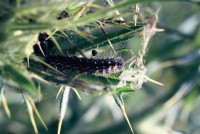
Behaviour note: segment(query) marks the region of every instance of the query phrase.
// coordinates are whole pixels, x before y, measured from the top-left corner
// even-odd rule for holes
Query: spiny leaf
[[[7,78],[12,80],[18,84],[23,90],[28,91],[29,91],[33,92],[35,89],[34,85],[33,84],[29,78],[23,74],[23,73],[12,66],[8,64],[4,64],[2,68],[3,68],[3,75]]]
[[[146,2],[151,2],[148,0],[128,0],[121,2],[117,4],[114,6],[108,8],[99,12],[97,12],[83,18],[81,18],[77,20],[72,21],[71,24],[72,26],[72,24],[75,25],[80,25],[94,21],[95,19],[99,19],[104,17],[109,15],[108,14],[108,13],[116,10],[116,9],[118,10],[127,6],[129,6],[137,3]],[[153,1],[167,1],[165,0],[150,0]],[[175,0],[178,1],[189,1],[187,0]]]
[[[79,42],[72,42],[77,45],[73,47],[69,45],[65,46],[69,52],[72,52],[76,50],[76,48],[82,49],[95,48],[99,45],[99,46],[103,47],[108,45],[108,41],[104,34],[102,34],[102,32],[99,28],[95,28],[92,33],[88,33],[95,37],[96,38],[90,38],[90,40],[88,39],[82,38],[78,35],[76,35],[76,38],[80,40]],[[106,29],[106,33],[109,38],[110,42],[115,44],[113,44],[113,45],[127,40],[138,34],[143,28],[143,26],[135,26],[131,25],[128,27],[122,27],[118,26],[117,29],[118,29],[117,32],[113,32],[113,30],[116,30],[116,26],[111,27],[109,26],[104,26],[104,29]],[[67,44],[69,42],[68,39],[62,39],[62,43],[65,44],[63,43]]]

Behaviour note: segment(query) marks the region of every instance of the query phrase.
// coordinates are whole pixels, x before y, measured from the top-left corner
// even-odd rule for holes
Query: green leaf
[[[128,85],[123,87],[117,88],[116,87],[116,92],[120,94],[120,93],[127,92],[131,92],[135,91],[131,88],[130,84]]]
[[[4,77],[5,77],[12,80],[18,84],[21,89],[22,87],[22,90],[28,91],[32,91],[30,92],[34,91],[35,88],[33,84],[30,79],[25,76],[21,71],[16,69],[10,65],[6,64],[2,67],[3,69],[3,73]]]
[[[80,37],[80,35],[79,34],[75,34],[70,40],[73,41],[73,44],[76,44],[76,46],[68,45],[65,44],[70,44],[69,40],[68,38],[61,38],[60,40],[60,44],[63,49],[63,51],[73,52],[76,51],[76,48],[88,50],[88,48],[96,48],[96,46],[102,47],[108,45],[108,43],[107,39],[98,26],[90,33],[86,33],[91,36],[92,34],[93,38],[87,39]],[[110,26],[104,26],[104,30],[106,31],[107,36],[113,45],[115,45],[118,43],[126,41],[131,38],[138,34],[143,28],[143,26],[134,26],[130,24],[128,27],[122,27],[124,26],[117,25],[117,31],[116,30],[116,25]],[[70,33],[67,33],[65,34],[70,35]],[[117,32],[113,32],[113,31],[115,31]],[[74,42],[75,40],[77,42]]]
[[[124,8],[124,7],[132,5],[137,3],[148,2],[158,1],[162,2],[163,1],[168,1],[166,0],[150,0],[152,1],[146,0],[127,0],[116,4],[115,6],[111,7],[110,7],[99,12],[97,12],[87,16],[80,19],[71,21],[71,25],[80,25],[94,21],[95,19],[99,19],[109,15],[109,12],[111,12],[117,9],[118,10]],[[169,0],[172,1],[182,1],[180,2],[186,1],[190,1],[188,0]]]

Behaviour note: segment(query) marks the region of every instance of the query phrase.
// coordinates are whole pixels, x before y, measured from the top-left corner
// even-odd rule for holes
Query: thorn
[[[96,23],[100,25],[100,28],[107,40],[110,46],[115,54],[116,56],[117,54],[113,46],[113,45],[108,37],[106,32],[105,31],[101,22],[98,22]]]
[[[60,108],[60,115],[58,125],[58,129],[57,134],[60,134],[61,130],[62,123],[66,112],[68,101],[69,97],[69,93],[71,88],[72,87],[66,86],[65,87],[61,101]]]
[[[2,104],[4,108],[6,114],[8,118],[11,118],[11,114],[7,103],[6,98],[4,94],[4,89],[2,86],[1,92],[0,99],[1,97]]]
[[[134,24],[136,27],[137,23],[138,16],[140,9],[138,4],[137,3],[133,8],[135,9],[134,14],[133,18],[134,16]]]
[[[124,105],[120,105],[120,107],[126,120],[128,124],[130,129],[131,129],[132,134],[134,134],[134,132],[132,128],[131,124],[126,113]]]
[[[120,95],[118,93],[114,92],[113,95],[112,95],[116,103],[122,111],[123,114],[128,124],[130,129],[131,129],[132,134],[134,134],[134,132],[132,128],[131,124],[126,113],[124,103],[123,105],[123,100],[122,95],[120,98]]]
[[[64,85],[62,85],[59,90],[56,96],[56,100],[57,99],[64,87]]]
[[[146,79],[151,82],[161,86],[163,86],[165,85],[161,83],[152,79],[147,76],[145,76]]]
[[[72,88],[76,94],[80,101],[82,99],[78,91],[74,88]]]
[[[38,134],[38,131],[36,123],[34,118],[33,109],[29,101],[28,100],[27,96],[23,93],[22,94],[26,103],[29,115],[29,117],[31,121],[33,127],[36,134]]]
[[[41,81],[47,84],[49,83],[49,82],[38,75],[33,73],[30,73],[30,75],[31,77]]]
[[[165,31],[165,29],[155,28],[155,32],[161,32]]]
[[[30,56],[27,55],[26,57],[27,59],[27,66],[29,69],[30,65],[30,59],[29,61]]]
[[[33,100],[31,97],[32,96],[27,95],[27,99],[28,98],[33,110],[34,110],[34,111],[42,124],[47,131],[48,131],[48,129],[41,116],[37,109]]]

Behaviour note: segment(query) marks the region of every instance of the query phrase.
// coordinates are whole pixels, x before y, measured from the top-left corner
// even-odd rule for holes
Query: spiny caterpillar
[[[60,55],[52,56],[54,55],[50,55],[45,57],[45,62],[49,64],[54,67],[60,71],[67,70],[75,71],[76,70],[82,73],[83,72],[85,72],[89,74],[96,73],[100,73],[107,74],[116,73],[122,70],[123,69],[125,64],[122,58],[116,58],[98,59],[90,59],[81,57],[71,56],[71,57],[66,55],[64,56]]]
[[[98,73],[109,74],[116,73],[123,70],[125,65],[124,60],[121,58],[117,57],[102,59],[97,59],[81,57],[64,55],[54,55],[50,54],[50,50],[52,47],[52,45],[48,46],[49,43],[52,44],[46,33],[40,33],[38,39],[41,45],[42,45],[41,48],[46,50],[43,50],[45,54],[44,59],[44,61],[53,67],[60,71],[68,70],[73,71],[77,71],[81,73],[93,74],[93,73],[97,74]],[[38,44],[35,44],[34,47],[34,53],[39,56],[42,56],[41,51],[39,48]],[[45,43],[46,41],[46,45]]]

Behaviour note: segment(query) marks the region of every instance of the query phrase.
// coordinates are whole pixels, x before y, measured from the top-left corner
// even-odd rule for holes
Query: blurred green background
[[[164,28],[165,32],[156,33],[151,39],[145,59],[145,64],[147,68],[147,73],[149,77],[164,84],[164,86],[160,86],[147,82],[143,85],[142,89],[136,91],[132,93],[128,93],[124,94],[124,101],[127,113],[133,128],[136,134],[200,134],[200,81],[199,77],[200,73],[199,67],[200,59],[200,5],[199,1],[190,1],[186,2],[176,1],[154,2],[148,1],[139,5],[141,12],[145,9],[156,11],[160,5],[158,28]],[[83,92],[79,92],[82,98],[81,102],[74,92],[70,90],[69,103],[61,131],[62,134],[127,134],[131,133],[126,121],[120,109],[109,94],[92,94]],[[6,96],[12,117],[8,119],[1,104],[0,107],[0,133],[5,134],[23,134],[34,133],[23,99],[21,95],[12,90],[6,90]],[[56,95],[59,89],[55,83],[41,83],[42,99],[36,103],[37,108],[48,127],[47,132],[36,117],[36,122],[40,133],[43,134],[57,133],[59,106],[61,96],[56,99]],[[137,36],[125,42],[133,51],[138,49],[141,38]],[[12,42],[12,40],[6,40],[7,34],[0,34],[0,39],[3,40],[3,45],[6,49],[6,43]],[[0,54],[5,61],[6,56],[2,49]],[[33,32],[29,31],[30,36],[38,35]],[[6,19],[1,18],[1,25]],[[4,2],[0,2],[3,7]],[[15,2],[9,2],[15,5]],[[0,12],[4,11],[0,9]],[[3,33],[3,29],[0,30]]]

